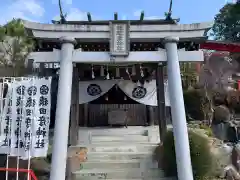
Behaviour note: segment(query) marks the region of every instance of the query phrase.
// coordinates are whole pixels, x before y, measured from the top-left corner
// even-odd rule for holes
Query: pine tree
[[[24,27],[22,21],[19,19],[13,19],[13,20],[9,22],[3,26],[0,27],[0,65],[6,67],[12,67],[14,70],[14,75],[17,76],[21,75],[23,70],[24,70],[26,58],[32,50],[33,48],[33,40],[29,37],[26,36]]]

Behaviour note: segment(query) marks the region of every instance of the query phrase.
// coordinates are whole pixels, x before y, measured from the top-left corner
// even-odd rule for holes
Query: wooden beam
[[[83,105],[84,107],[83,106],[84,110],[84,125],[82,126],[87,127],[88,125],[88,103],[86,103]]]
[[[154,126],[155,125],[154,112],[154,106],[147,106],[148,116],[148,125],[150,126]]]
[[[160,141],[162,142],[165,135],[167,131],[166,113],[165,100],[164,82],[164,71],[163,73],[164,66],[163,64],[159,64],[156,69],[156,85],[157,91],[158,107],[157,111],[158,117],[159,125]]]
[[[70,123],[69,135],[70,139],[70,146],[76,146],[78,143],[78,139],[79,121],[79,72],[77,67],[74,67],[73,69],[72,88],[71,108]],[[73,178],[72,171],[74,167],[72,166],[73,162],[72,158],[69,158],[68,156],[67,160],[66,179],[68,180],[72,180]],[[68,149],[68,155],[69,153],[69,147]]]
[[[78,137],[79,121],[79,75],[78,68],[76,67],[74,67],[73,72],[72,93],[72,97],[71,112],[70,136],[70,145],[72,146],[77,145],[78,141]]]

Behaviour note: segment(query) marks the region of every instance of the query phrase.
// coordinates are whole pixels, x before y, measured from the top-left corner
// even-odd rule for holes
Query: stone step
[[[160,177],[156,178],[151,178],[147,177],[149,178],[130,178],[118,179],[114,178],[112,179],[108,178],[104,180],[176,180],[176,178],[170,178],[162,177],[158,178]],[[99,180],[99,178],[97,177],[86,177],[82,178],[74,179],[75,180]]]
[[[145,159],[152,158],[152,153],[148,152],[106,152],[88,152],[86,156],[88,161],[95,160],[124,160],[141,159]]]
[[[141,127],[137,126],[139,127],[119,128],[107,128],[109,127],[103,128],[79,128],[78,137],[78,144],[86,143],[88,144],[97,143],[98,141],[105,142],[112,142],[116,141],[121,142],[149,142],[154,142],[159,143],[160,139],[159,138],[159,130],[158,126],[150,127]]]
[[[116,145],[108,144],[108,146],[102,145],[97,145],[87,146],[88,152],[153,152],[156,148],[159,145],[153,144],[155,145],[150,144],[142,145],[134,145],[136,144],[129,145],[125,144],[121,145]]]
[[[89,169],[72,172],[75,178],[75,180],[87,180],[91,178],[106,179],[125,179],[131,178],[129,179],[141,178],[139,179],[146,178],[150,179],[153,178],[159,178],[164,177],[164,174],[162,170],[156,169],[151,169],[147,171],[143,171],[142,169],[138,168],[127,168],[123,169],[119,169],[115,170],[109,169],[95,169],[87,170]]]
[[[128,128],[124,127],[117,128],[113,127],[96,127],[92,128],[86,127],[80,127],[79,130],[79,135],[83,135],[87,133],[91,133],[93,135],[106,135],[110,136],[117,135],[124,135],[122,134],[129,135],[148,135],[148,132],[155,132],[159,134],[159,127],[157,126],[150,126],[146,127],[140,126],[129,126]]]
[[[118,143],[114,142],[116,143],[105,143],[83,144],[76,146],[72,146],[68,148],[74,151],[74,149],[77,149],[81,147],[83,148],[87,148],[87,151],[90,152],[154,152],[154,151],[158,145],[156,144],[139,144],[127,143],[129,144],[123,143]]]
[[[124,160],[116,161],[110,160],[108,161],[92,161],[82,162],[80,167],[79,170],[82,169],[95,169],[99,168],[108,169],[114,169],[131,168],[152,168],[150,169],[158,168],[157,162],[150,161],[132,160]]]
[[[97,142],[147,142],[149,141],[149,137],[148,136],[138,135],[122,135],[116,136],[117,135],[113,136],[92,136],[91,141],[92,143]]]
[[[155,146],[159,144],[160,143],[152,142],[133,142],[135,143],[129,142],[95,142],[90,144],[88,143],[80,143],[77,145],[75,146],[85,147],[90,146],[94,147],[101,146],[118,146],[116,147],[123,146],[134,146],[132,145],[137,146]],[[74,147],[73,145],[72,147]]]

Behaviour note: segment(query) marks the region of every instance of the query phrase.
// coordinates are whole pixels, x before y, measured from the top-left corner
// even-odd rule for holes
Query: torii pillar
[[[62,44],[60,56],[60,67],[59,82],[57,98],[56,116],[54,132],[53,146],[52,155],[52,160],[51,167],[50,180],[65,180],[66,172],[67,149],[68,147],[68,136],[70,116],[71,99],[72,85],[72,81],[73,65],[72,60],[73,56],[75,39],[67,37],[61,37],[60,40]]]
[[[178,177],[179,180],[193,180],[193,177],[191,161],[189,144],[188,133],[185,111],[184,103],[182,86],[178,56],[177,43],[180,39],[176,37],[167,37],[164,39],[167,59],[167,68],[168,76],[169,90],[171,109],[173,129],[175,146],[176,158]]]

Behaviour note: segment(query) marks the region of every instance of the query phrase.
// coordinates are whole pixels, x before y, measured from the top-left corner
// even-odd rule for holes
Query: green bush
[[[199,128],[202,129],[206,130],[205,131],[205,134],[210,137],[213,137],[213,132],[211,128],[211,127],[208,126],[204,124],[200,124]]]
[[[194,89],[192,90],[186,90],[183,95],[184,95],[184,99],[186,114],[190,116],[192,118],[196,120],[202,120],[204,117],[204,115],[201,108],[201,90],[198,90]]]
[[[190,150],[192,166],[193,171],[194,179],[199,179],[208,177],[212,175],[214,163],[214,159],[210,151],[209,145],[209,141],[204,137],[203,136],[191,131],[189,131]],[[160,168],[164,170],[166,176],[169,177],[177,177],[177,170],[176,157],[174,145],[174,138],[173,133],[172,131],[168,131],[163,141],[163,144],[158,147],[157,148],[155,152],[155,157],[159,163],[160,164]]]

